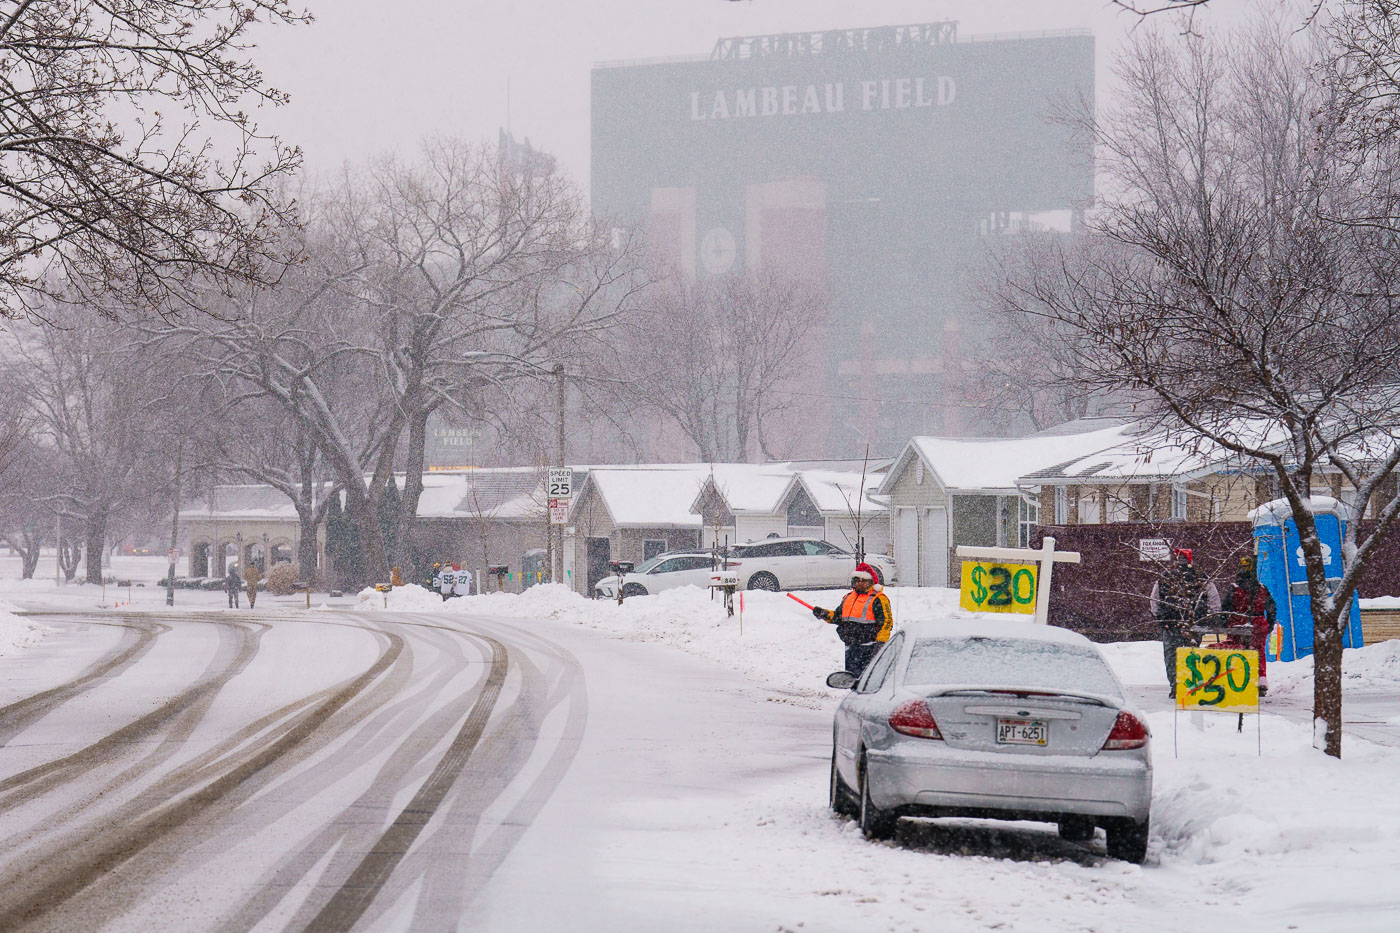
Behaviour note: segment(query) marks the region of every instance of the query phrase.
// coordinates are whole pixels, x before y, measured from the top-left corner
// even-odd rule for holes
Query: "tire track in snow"
[[[509,663],[507,648],[494,638],[476,634],[491,647],[492,658],[487,678],[471,710],[452,744],[429,777],[343,884],[306,927],[307,933],[329,933],[350,929],[364,913],[435,813],[480,740],[505,681]]]
[[[108,785],[107,790],[118,786],[153,768],[170,755],[178,743],[190,734],[220,689],[248,665],[256,654],[261,637],[270,626],[263,623],[232,622],[220,620],[220,647],[197,681],[159,707],[73,753],[0,780],[0,813],[30,800],[84,774],[106,766],[128,753],[132,747],[158,733],[179,718],[166,741],[141,763],[125,771]],[[69,805],[63,813],[69,819],[82,807]]]
[[[355,678],[313,696],[320,701],[303,712],[309,698],[296,701],[250,725],[215,750],[180,768],[158,787],[103,818],[106,828],[93,833],[72,834],[34,857],[0,884],[0,930],[38,922],[94,883],[105,878],[158,841],[207,812],[248,781],[308,740],[315,732],[392,667],[405,647],[402,636],[383,632],[389,643],[374,664]],[[241,757],[223,760],[233,748],[256,741]],[[75,928],[69,917],[57,922],[57,929]],[[283,730],[259,738],[259,733],[275,729],[281,719]]]
[[[22,730],[60,705],[105,681],[118,675],[141,659],[153,646],[160,635],[170,631],[170,626],[158,623],[132,620],[117,623],[84,619],[84,623],[125,628],[122,639],[107,654],[98,659],[81,674],[63,684],[0,707],[0,746],[4,745]],[[79,616],[54,614],[36,616],[53,622],[63,622]]]

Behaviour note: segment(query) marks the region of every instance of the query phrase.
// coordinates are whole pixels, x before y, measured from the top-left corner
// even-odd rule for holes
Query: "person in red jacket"
[[[1259,583],[1256,573],[1256,561],[1254,555],[1248,555],[1241,559],[1240,566],[1228,606],[1231,624],[1241,626],[1250,625],[1251,633],[1249,647],[1258,652],[1258,691],[1260,696],[1267,695],[1266,660],[1266,650],[1267,640],[1276,618],[1276,604],[1268,590]]]
[[[851,583],[852,589],[843,599],[838,609],[834,611],[815,606],[812,611],[816,617],[837,626],[837,634],[845,645],[845,670],[859,676],[878,650],[890,637],[893,620],[891,605],[881,586],[875,582],[875,571],[868,563],[860,562],[854,570]]]

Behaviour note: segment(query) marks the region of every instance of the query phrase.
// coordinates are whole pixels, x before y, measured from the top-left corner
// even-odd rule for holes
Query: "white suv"
[[[820,539],[804,538],[770,538],[738,545],[731,548],[728,566],[738,572],[741,586],[747,589],[778,590],[846,588],[857,563],[854,555]],[[865,559],[877,572],[877,583],[895,579],[895,562],[887,556],[867,554]]]
[[[668,589],[689,585],[707,587],[715,558],[708,552],[697,552],[664,553],[648,560],[624,576],[622,582],[622,596],[627,597],[652,594]],[[616,598],[619,578],[614,574],[600,579],[594,586],[595,595],[609,599]]]

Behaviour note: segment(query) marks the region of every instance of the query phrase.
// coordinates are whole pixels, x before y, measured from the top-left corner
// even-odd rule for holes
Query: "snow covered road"
[[[1400,856],[1389,841],[1400,827],[1400,800],[1386,790],[1400,771],[1400,752],[1349,739],[1342,763],[1312,751],[1307,724],[1266,716],[1263,757],[1227,716],[1181,721],[1180,758],[1172,757],[1172,715],[1161,697],[1147,703],[1158,773],[1151,855],[1145,867],[1107,860],[1102,840],[1075,846],[1040,824],[903,821],[895,844],[871,844],[825,807],[832,710],[840,697],[818,678],[839,653],[830,633],[778,598],[753,600],[743,633],[700,593],[611,606],[545,593],[441,602],[394,594],[404,605],[316,610],[88,612],[55,609],[22,619],[15,647],[0,659],[0,929],[651,931],[1173,930],[1201,919],[1238,930],[1391,930],[1400,918]],[[1111,647],[1116,669],[1146,697],[1160,693],[1160,648],[1146,643]],[[1400,653],[1383,648],[1357,657],[1375,685]],[[923,612],[920,593],[903,594],[905,613]]]
[[[250,929],[450,928],[568,769],[586,707],[577,662],[545,641],[517,631],[503,637],[415,617],[367,618],[327,613],[277,618],[210,613],[202,615],[58,616],[38,620],[57,630],[22,658],[4,658],[6,705],[0,708],[0,835],[11,841],[0,856],[0,929]],[[536,743],[538,726],[558,714],[566,725],[550,743]]]

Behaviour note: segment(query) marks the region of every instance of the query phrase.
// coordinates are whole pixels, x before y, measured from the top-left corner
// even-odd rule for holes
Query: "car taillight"
[[[942,735],[925,701],[921,700],[913,700],[903,704],[892,713],[889,719],[889,725],[897,732],[911,736],[942,740]]]
[[[738,561],[731,560],[726,562],[726,569],[740,566],[742,562]]]
[[[1101,750],[1124,750],[1141,748],[1147,744],[1149,732],[1145,724],[1128,712],[1122,711],[1118,715],[1113,727]]]

